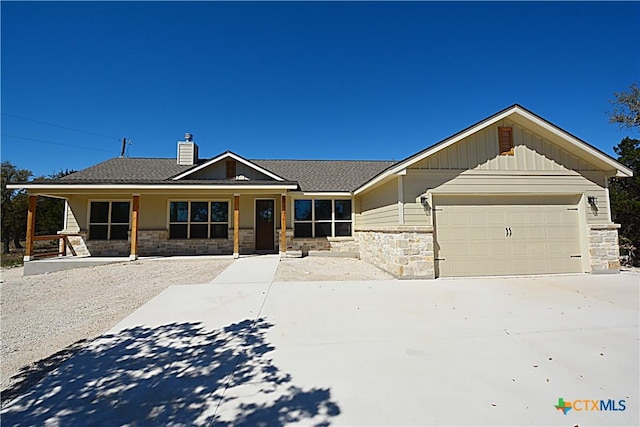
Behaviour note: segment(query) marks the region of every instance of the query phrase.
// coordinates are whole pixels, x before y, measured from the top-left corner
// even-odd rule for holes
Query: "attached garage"
[[[556,273],[575,273],[583,271],[580,235],[578,195],[559,196],[434,196],[434,225],[436,276],[443,277]]]

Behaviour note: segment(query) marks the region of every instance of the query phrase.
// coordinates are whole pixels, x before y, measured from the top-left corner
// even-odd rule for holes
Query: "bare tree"
[[[618,124],[622,128],[627,128],[632,130],[637,129],[640,125],[640,88],[637,82],[635,82],[630,85],[630,90],[627,92],[615,92],[613,96],[617,99],[610,101],[614,106],[614,110],[609,113],[609,122]]]

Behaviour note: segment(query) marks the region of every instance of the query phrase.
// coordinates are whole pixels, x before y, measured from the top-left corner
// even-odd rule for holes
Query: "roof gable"
[[[601,170],[597,166],[541,136],[513,121],[508,119],[503,119],[498,123],[488,126],[448,147],[443,149],[408,167],[408,169],[447,170],[482,170],[527,172],[542,171],[596,171]],[[499,127],[506,127],[512,130],[513,148],[510,155],[501,155],[497,137]]]
[[[262,167],[230,151],[224,153],[200,164],[196,165],[172,178],[175,181],[186,179],[226,179],[226,161],[232,161],[236,162],[237,168],[235,172],[235,181],[268,180],[285,181],[285,179]]]
[[[419,164],[478,133],[507,120],[524,128],[530,129],[538,135],[556,145],[566,152],[570,152],[577,158],[599,170],[614,171],[616,176],[632,176],[633,172],[629,169],[601,151],[517,104],[513,105],[415,154],[397,163],[354,191],[357,194],[396,174],[402,173],[406,169]]]

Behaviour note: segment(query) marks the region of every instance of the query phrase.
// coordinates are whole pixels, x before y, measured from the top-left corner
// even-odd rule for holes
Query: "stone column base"
[[[589,241],[590,270],[592,274],[620,273],[620,268],[618,234],[619,224],[593,224],[588,226],[590,231],[588,235]]]
[[[372,227],[357,230],[354,234],[359,244],[360,250],[360,258],[384,270],[401,279],[435,279],[435,272],[433,226],[395,226],[393,227]]]

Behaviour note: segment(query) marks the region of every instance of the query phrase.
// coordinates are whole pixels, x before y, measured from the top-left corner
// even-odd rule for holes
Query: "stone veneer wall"
[[[287,240],[287,251],[300,251],[304,254],[311,253],[315,255],[339,256],[359,258],[360,248],[358,242],[354,237],[332,237],[310,238],[294,238],[293,234],[293,230],[287,228],[286,232]],[[278,230],[278,235],[281,236],[280,230]]]
[[[138,231],[138,256],[145,256],[158,255],[162,256],[179,255],[213,255],[224,254],[231,255],[233,251],[233,230],[229,230],[228,239],[168,239],[168,229]],[[130,240],[87,240],[87,232],[83,231],[75,235],[69,235],[68,239],[78,256],[130,256]],[[249,254],[254,252],[254,229],[240,229],[240,253]],[[67,255],[71,255],[70,250]]]
[[[435,278],[433,228],[429,226],[396,226],[392,227],[374,227],[357,230],[354,234],[360,246],[360,258],[400,278],[424,278],[431,279]]]
[[[85,246],[86,237],[87,237],[86,233],[76,234],[68,234],[64,232],[59,232],[62,234],[67,234],[68,242],[72,246],[74,251],[75,251],[77,256],[89,256],[90,254],[86,245]],[[73,256],[71,251],[67,249],[67,256]]]
[[[618,240],[618,232],[619,224],[607,224],[603,225],[589,225],[589,244],[590,266],[592,273],[618,273],[620,270],[619,245]]]

